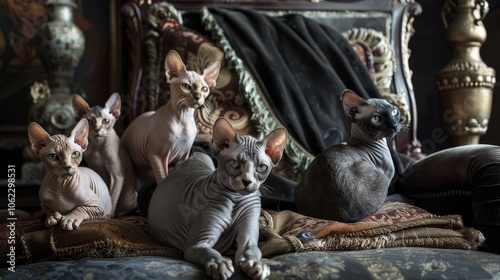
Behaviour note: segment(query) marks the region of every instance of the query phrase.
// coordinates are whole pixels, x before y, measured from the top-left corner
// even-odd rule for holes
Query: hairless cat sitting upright
[[[74,94],[72,101],[75,114],[78,119],[84,118],[88,120],[90,129],[88,149],[85,151],[84,156],[87,166],[98,173],[108,185],[112,203],[112,215],[121,215],[131,213],[137,209],[137,190],[132,163],[128,155],[120,144],[120,138],[113,128],[121,113],[121,99],[119,93],[113,93],[108,99],[103,107],[97,105],[90,108],[88,104],[81,96]]]
[[[352,121],[351,130],[351,135],[346,144],[338,144],[327,149],[316,157],[310,165],[295,190],[295,201],[298,211],[303,214],[319,218],[345,222],[355,222],[377,211],[385,201],[390,183],[395,173],[394,165],[389,148],[385,137],[394,137],[402,128],[399,109],[383,99],[373,98],[365,100],[350,90],[345,90],[342,96],[342,102],[345,113]]]
[[[167,176],[169,165],[174,165],[187,159],[198,130],[195,121],[195,110],[204,105],[205,100],[214,86],[219,73],[220,63],[217,61],[205,68],[202,74],[187,70],[182,60],[177,52],[171,50],[167,55],[165,60],[166,78],[170,86],[171,94],[169,101],[157,110],[143,113],[129,124],[121,138],[121,142],[133,161],[139,187],[154,180],[157,184]]]

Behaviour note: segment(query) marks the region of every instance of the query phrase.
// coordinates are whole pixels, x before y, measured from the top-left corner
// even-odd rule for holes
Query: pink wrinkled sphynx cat
[[[195,118],[195,110],[205,104],[205,100],[216,83],[221,64],[217,61],[206,67],[201,75],[193,71],[187,70],[179,54],[175,51],[171,50],[167,55],[165,60],[166,78],[171,90],[171,96],[168,102],[157,110],[143,113],[129,124],[121,138],[121,142],[133,161],[139,187],[154,180],[158,185],[168,174],[168,165],[175,165],[187,159],[197,133]]]
[[[88,139],[88,124],[86,119],[81,119],[72,131],[70,137],[60,134],[50,136],[41,126],[34,122],[30,123],[27,131],[33,152],[41,159],[46,169],[46,173],[42,181],[39,192],[42,210],[47,216],[45,224],[48,228],[60,224],[62,229],[70,231],[79,227],[82,221],[103,218],[110,215],[112,206],[111,200],[107,186],[101,177],[91,169],[84,167],[79,167],[83,153],[87,149]]]
[[[120,144],[120,138],[113,128],[121,113],[121,99],[119,93],[113,93],[108,99],[103,107],[99,106],[89,107],[88,103],[79,95],[73,95],[72,101],[75,114],[78,119],[84,118],[88,120],[90,130],[88,139],[89,141],[88,149],[85,151],[84,156],[87,166],[98,173],[108,185],[112,203],[112,215],[119,215],[129,214],[137,209],[137,198],[136,183],[132,163],[129,156]]]

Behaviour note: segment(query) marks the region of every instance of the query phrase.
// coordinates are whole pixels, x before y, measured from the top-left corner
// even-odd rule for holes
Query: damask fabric
[[[271,258],[266,258],[262,261],[270,266],[271,272],[269,279],[496,279],[500,278],[500,256],[489,253],[451,249],[414,248],[401,247],[379,250],[375,249],[371,250],[338,252],[307,252],[286,254]],[[205,269],[201,266],[184,261],[180,259],[149,256],[110,259],[86,258],[75,261],[38,263],[16,267],[15,274],[6,270],[0,270],[0,278],[7,280],[12,279],[78,279],[206,279]],[[249,279],[237,271],[231,279]]]
[[[402,246],[413,247],[432,247],[474,250],[485,240],[479,231],[464,226],[459,216],[437,216],[417,207],[398,202],[385,203],[381,209],[372,215],[356,223],[349,224],[312,218],[292,211],[273,211],[263,210],[259,221],[260,229],[259,246],[265,258],[292,252],[346,250],[361,250]],[[149,233],[147,218],[143,216],[130,216],[119,218],[84,221],[78,229],[73,231],[65,231],[58,227],[46,228],[43,222],[43,216],[40,211],[28,219],[16,222],[16,244],[20,244],[16,253],[16,265],[35,262],[77,260],[88,257],[101,258],[114,258],[140,256],[156,256],[182,258],[182,252],[174,248],[163,246],[155,241]],[[9,249],[6,242],[10,231],[1,224],[0,241],[0,262],[2,266],[7,264],[5,259]]]
[[[263,255],[267,257],[286,253],[306,251],[353,250],[403,246],[419,246],[470,249],[476,249],[484,242],[484,238],[480,231],[464,226],[460,216],[456,215],[444,216],[437,216],[415,206],[399,202],[387,202],[377,212],[355,223],[345,223],[327,220],[317,219],[302,215],[292,211],[263,211],[260,220],[260,247]]]

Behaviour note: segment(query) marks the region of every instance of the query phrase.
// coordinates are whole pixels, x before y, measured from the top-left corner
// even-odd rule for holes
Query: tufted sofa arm
[[[423,207],[434,213],[441,214],[460,213],[466,223],[483,231],[486,238],[486,246],[488,250],[500,252],[500,241],[498,237],[500,232],[500,147],[489,145],[469,145],[451,148],[437,152],[412,164],[403,175],[396,179],[397,182],[395,186],[397,192],[414,201],[417,206]]]

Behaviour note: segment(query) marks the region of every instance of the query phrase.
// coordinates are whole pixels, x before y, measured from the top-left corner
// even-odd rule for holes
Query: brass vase
[[[48,94],[40,100],[34,100],[34,104],[31,109],[30,116],[31,120],[37,122],[51,134],[59,133],[68,134],[76,123],[71,101],[72,96],[73,80],[74,74],[84,50],[85,44],[85,40],[83,32],[73,23],[73,10],[77,6],[70,0],[47,0],[45,4],[49,20],[40,27],[36,39],[36,46],[38,55],[47,72],[48,80]]]
[[[446,31],[446,38],[452,50],[452,56],[447,66],[436,74],[435,80],[438,91],[439,106],[444,128],[452,139],[454,145],[478,144],[481,136],[486,133],[491,112],[493,89],[495,82],[495,70],[487,66],[482,60],[480,54],[480,48],[487,38],[486,30],[482,22],[488,11],[488,3],[483,0],[447,0],[442,11],[442,16]]]

